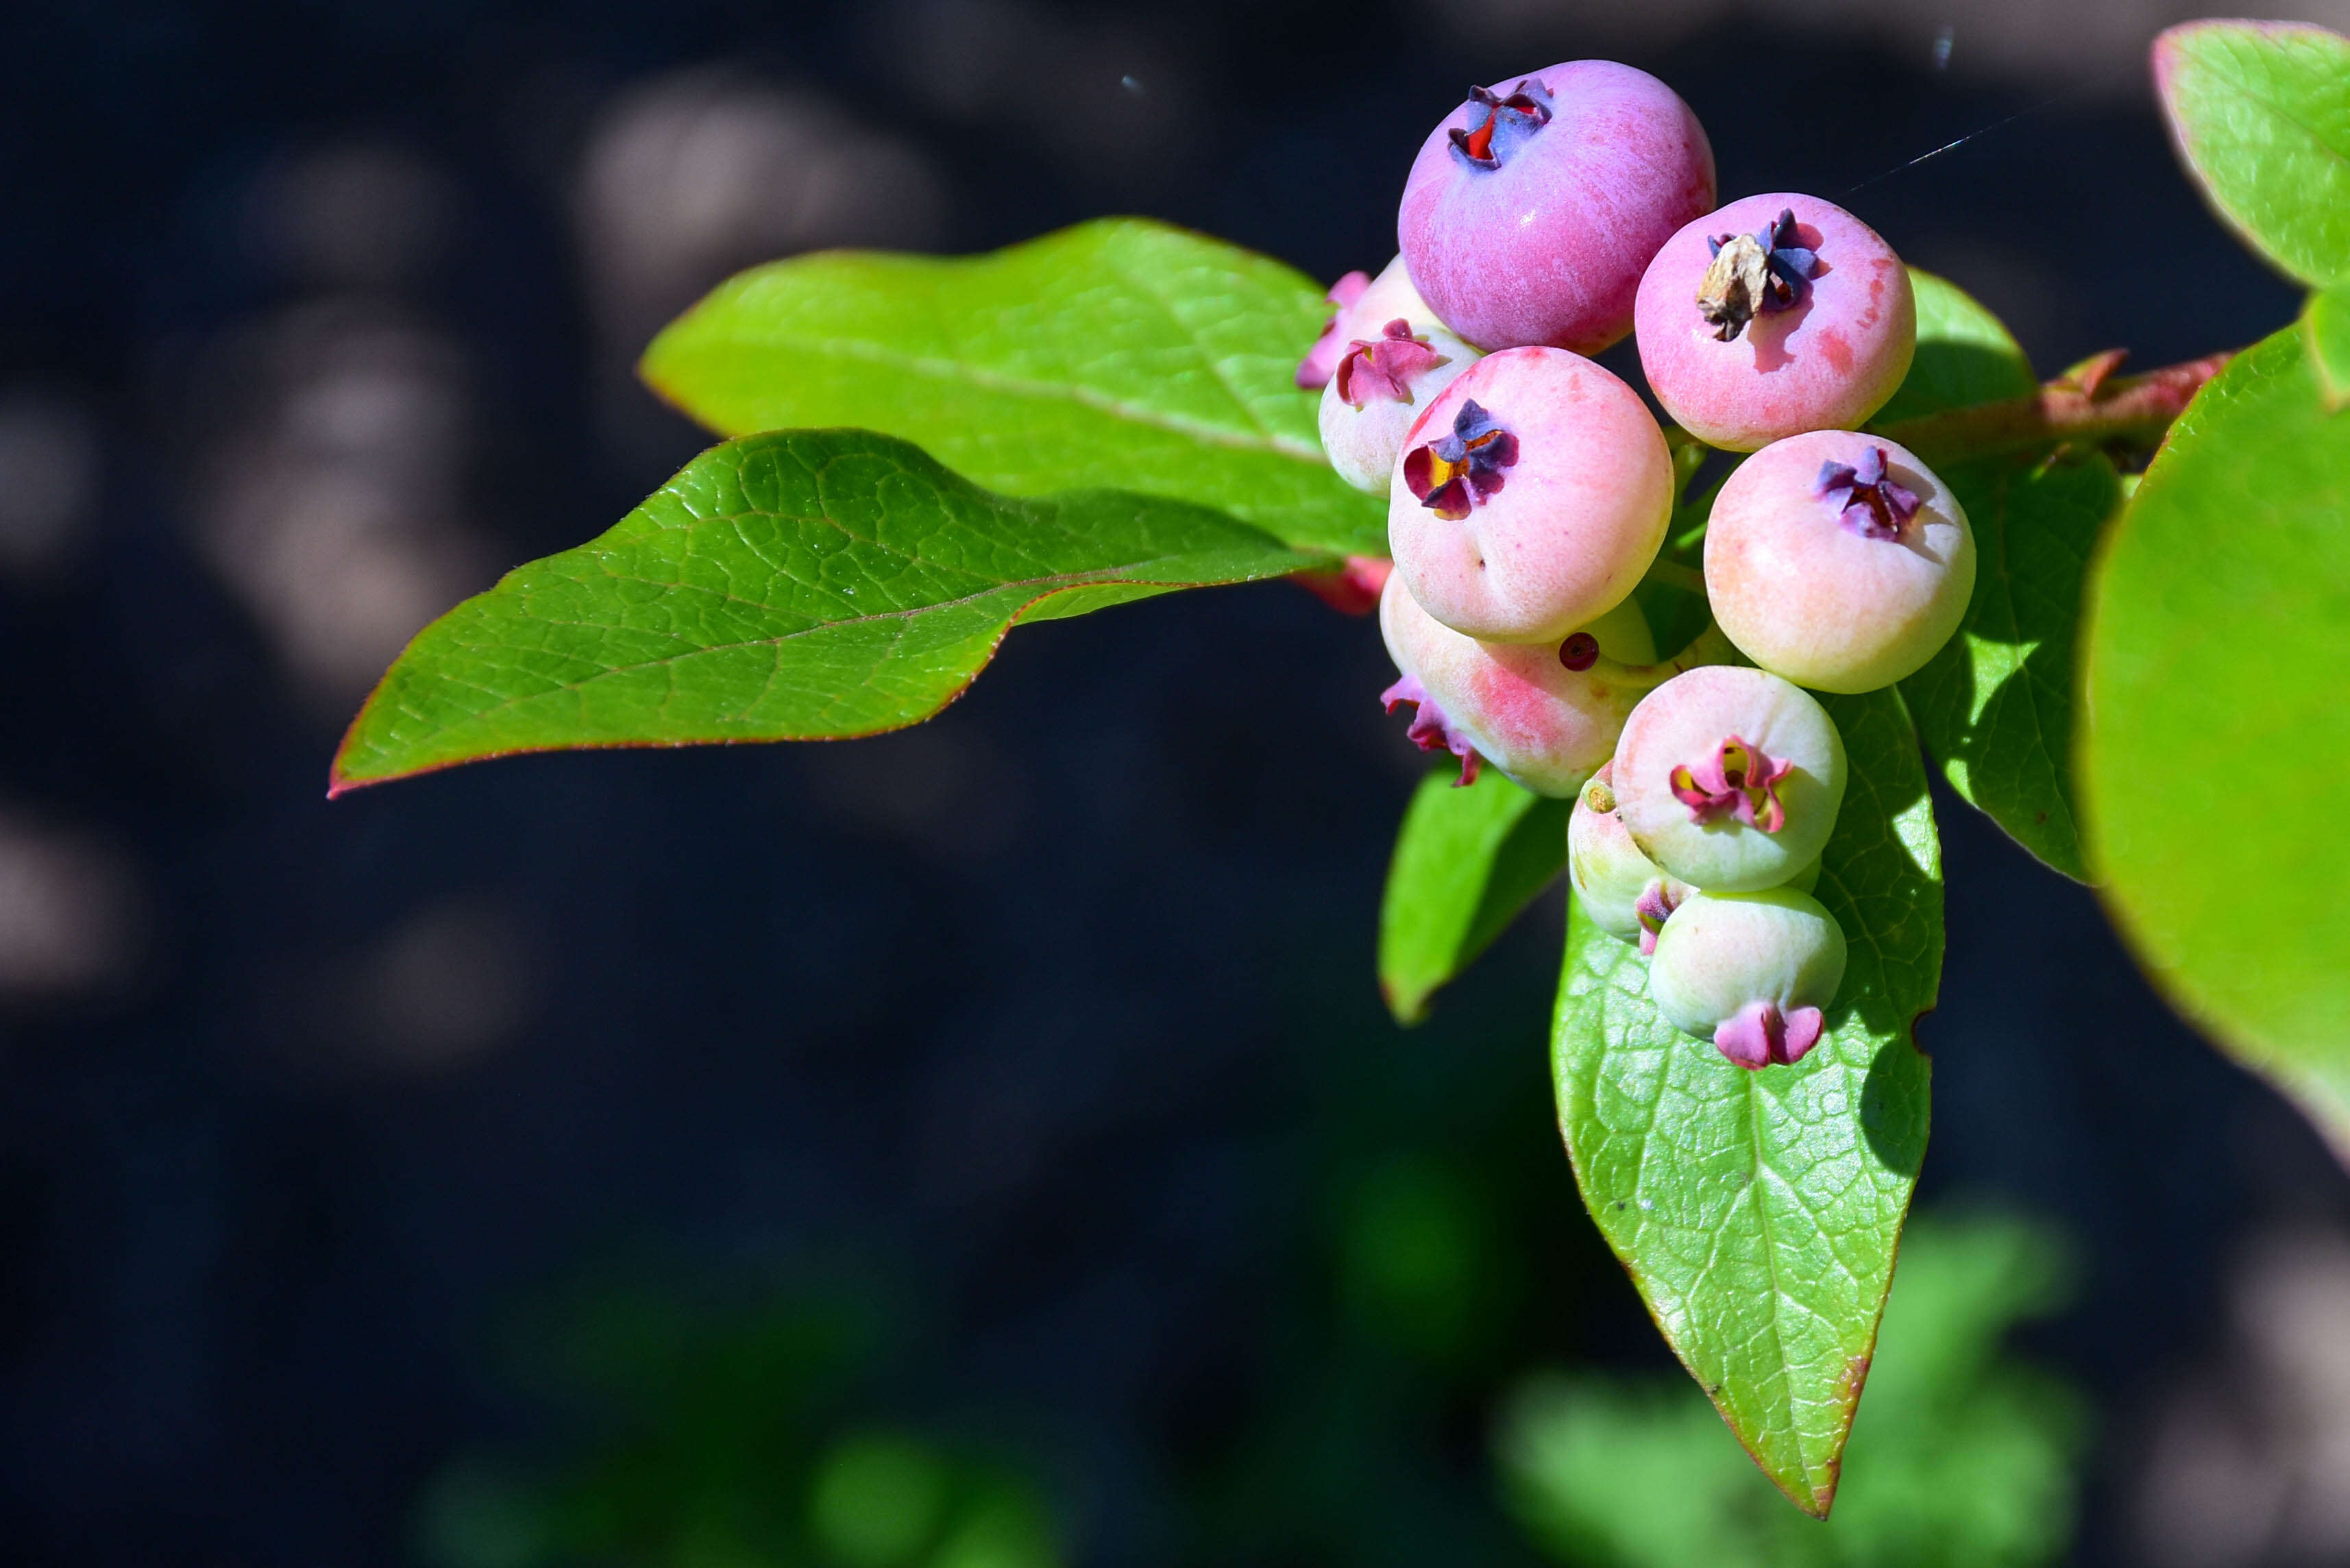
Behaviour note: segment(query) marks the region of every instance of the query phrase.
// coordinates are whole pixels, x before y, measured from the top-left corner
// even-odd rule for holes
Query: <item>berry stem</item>
[[[2231,352],[2221,352],[2134,376],[2112,376],[2113,354],[2100,355],[2023,397],[1951,410],[1911,420],[1871,427],[1875,432],[1912,451],[1929,463],[2070,445],[2146,450],[2157,444],[2199,389],[2230,360]]]

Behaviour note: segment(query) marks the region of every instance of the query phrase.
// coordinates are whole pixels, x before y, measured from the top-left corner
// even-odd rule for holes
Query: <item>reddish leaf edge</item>
[[[596,741],[488,750],[383,774],[359,774],[345,766],[362,729],[407,655],[440,625],[486,594],[470,597],[420,630],[378,681],[346,730],[331,761],[326,799],[333,800],[377,784],[395,783],[478,763],[553,753],[673,749],[709,745],[778,744],[841,742],[870,738],[911,728],[936,718],[961,699],[993,663],[1007,637],[1043,604],[1064,594],[1107,587],[1146,588],[1163,593],[1202,587],[1238,587],[1250,582],[1299,580],[1329,569],[1319,566],[1272,577],[1239,579],[1230,584],[1161,582],[1128,578],[1068,584],[1040,593],[1009,617],[967,676],[930,710],[898,722],[818,735],[796,736],[691,735],[668,739]]]

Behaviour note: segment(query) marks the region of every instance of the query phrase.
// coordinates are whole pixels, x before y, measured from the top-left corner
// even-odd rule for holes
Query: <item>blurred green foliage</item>
[[[2071,1284],[2064,1245],[2048,1231],[2008,1217],[1924,1218],[1909,1226],[1831,1520],[1823,1524],[1792,1512],[1739,1449],[1700,1393],[1678,1376],[1629,1381],[1558,1374],[1543,1375],[1522,1387],[1503,1422],[1498,1452],[1511,1507],[1529,1532],[1561,1562],[1588,1568],[2024,1568],[2061,1558],[2073,1534],[2074,1465],[2085,1430],[2081,1400],[2059,1381],[2014,1359],[2002,1346],[2008,1328],[2061,1306]]]
[[[1064,1559],[1040,1489],[999,1455],[875,1418],[871,1375],[889,1340],[887,1314],[854,1291],[829,1295],[798,1283],[746,1306],[709,1308],[634,1291],[581,1291],[543,1338],[516,1346],[517,1373],[566,1412],[575,1439],[536,1464],[473,1455],[452,1460],[428,1487],[418,1510],[415,1557],[433,1568],[1058,1568]]]

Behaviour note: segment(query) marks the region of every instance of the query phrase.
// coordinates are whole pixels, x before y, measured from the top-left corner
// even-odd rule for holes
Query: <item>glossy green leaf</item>
[[[1104,491],[1019,501],[982,491],[906,442],[860,431],[806,431],[760,435],[709,450],[595,543],[525,566],[426,628],[401,655],[352,725],[334,764],[336,790],[500,754],[560,748],[850,737],[901,727],[933,714],[963,691],[1015,622],[1064,618],[1182,587],[1258,579],[1327,564],[1222,514],[1175,502]]]
[[[2092,715],[2080,768],[2092,864],[2123,933],[2168,998],[2232,1053],[2277,1079],[2350,1154],[2350,850],[2335,799],[2350,769],[2343,682],[2350,666],[2350,412],[2328,412],[2299,327],[2289,327],[2237,357],[2181,416],[2118,524],[2094,576],[2086,691]]]
[[[1962,628],[1926,667],[1900,683],[1929,752],[1951,785],[2045,864],[2077,880],[2085,876],[2072,775],[2075,722],[2076,652],[2088,565],[2101,529],[2120,503],[2119,482],[2109,461],[2093,455],[2057,462],[2003,457],[1950,466],[1940,473],[1967,512],[1978,547],[1978,581]]]
[[[1463,971],[1565,867],[1566,824],[1573,802],[1535,796],[1487,766],[1473,785],[1455,788],[1458,766],[1449,763],[1428,774],[1415,792],[1399,834],[1382,903],[1378,961],[1381,992],[1398,1022],[1409,1025],[1425,1019],[1432,994]]]
[[[1968,513],[1980,552],[1976,591],[1961,630],[1924,670],[1901,683],[1929,753],[1950,784],[2043,861],[2075,879],[2083,875],[2071,784],[2074,650],[2088,558],[2100,528],[2118,500],[2114,470],[2100,457],[2050,467],[2034,457],[1992,459],[1948,466],[1939,472]],[[2031,393],[2038,385],[2023,352],[1994,315],[1947,280],[1911,269],[1918,306],[1919,345],[1910,375],[1875,422],[1883,424]]]
[[[2245,241],[2285,272],[2314,286],[2350,280],[2350,39],[2319,26],[2281,22],[2204,21],[2172,27],[2158,38],[2154,52],[2155,76],[2174,140],[2214,209]]]
[[[1093,222],[990,254],[954,259],[874,253],[824,252],[756,268],[730,280],[660,335],[643,359],[646,379],[689,413],[725,436],[802,426],[858,426],[906,437],[977,483],[1014,495],[1100,486],[1165,495],[1222,509],[1295,544],[1384,555],[1384,503],[1346,486],[1324,461],[1316,427],[1317,397],[1294,386],[1295,369],[1328,314],[1319,286],[1264,256],[1164,225],[1131,219]]]
[[[1938,275],[1911,267],[1909,271],[1917,309],[1918,342],[1910,370],[1892,398],[1870,422],[1886,426],[1948,410],[2021,396],[2035,389],[2037,382],[2025,354],[1998,317],[1958,286]]]
[[[2304,343],[2326,410],[2335,412],[2350,405],[2350,285],[2318,292],[2311,297],[2303,318]]]
[[[1554,1034],[1554,1068],[1562,1130],[1586,1203],[1671,1345],[1763,1471],[1802,1509],[1824,1516],[1834,1499],[1846,1433],[1866,1377],[1900,1230],[1926,1145],[1929,1063],[1913,1045],[1912,1024],[1937,996],[1943,944],[1939,851],[1914,732],[1898,694],[1825,698],[1846,743],[1851,781],[1815,893],[1846,932],[1850,963],[1823,1039],[1799,1064],[1749,1073],[1660,1019],[1647,993],[1647,960],[1574,913]]]

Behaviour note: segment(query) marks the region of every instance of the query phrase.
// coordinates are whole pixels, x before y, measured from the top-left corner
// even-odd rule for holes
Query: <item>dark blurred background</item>
[[[1838,200],[2005,316],[2045,375],[2114,344],[2151,366],[2264,335],[2295,302],[2205,215],[2166,148],[2141,62],[2175,5],[1307,0],[869,0],[844,5],[88,1],[13,9],[0,33],[0,1547],[23,1564],[515,1568],[536,1562],[1026,1565],[1649,1562],[1629,1547],[1547,1534],[1509,1470],[1536,1387],[1703,1413],[1582,1212],[1552,1124],[1544,1036],[1563,912],[1555,891],[1411,1034],[1386,1022],[1369,972],[1387,843],[1422,762],[1373,701],[1388,677],[1375,631],[1283,585],[1177,597],[1020,635],[967,699],[920,730],[858,744],[531,757],[324,800],[338,728],[412,630],[513,564],[600,533],[702,444],[629,376],[650,332],[734,267],[824,244],[982,250],[1108,211],[1181,221],[1326,276],[1386,261],[1403,170],[1464,85],[1598,52],[1660,73],[1702,116],[1729,195],[1794,188]],[[1946,1560],[2238,1564],[2350,1562],[2350,1184],[2291,1109],[2175,1023],[2134,974],[2093,902],[1946,799],[1950,932],[1922,1207],[2061,1239],[2042,1317],[2008,1343],[2072,1413],[2029,1552],[1942,1542]],[[1752,1561],[1927,1561],[1822,1546],[1842,1520]],[[1960,1441],[1921,1417],[1912,1447]]]

